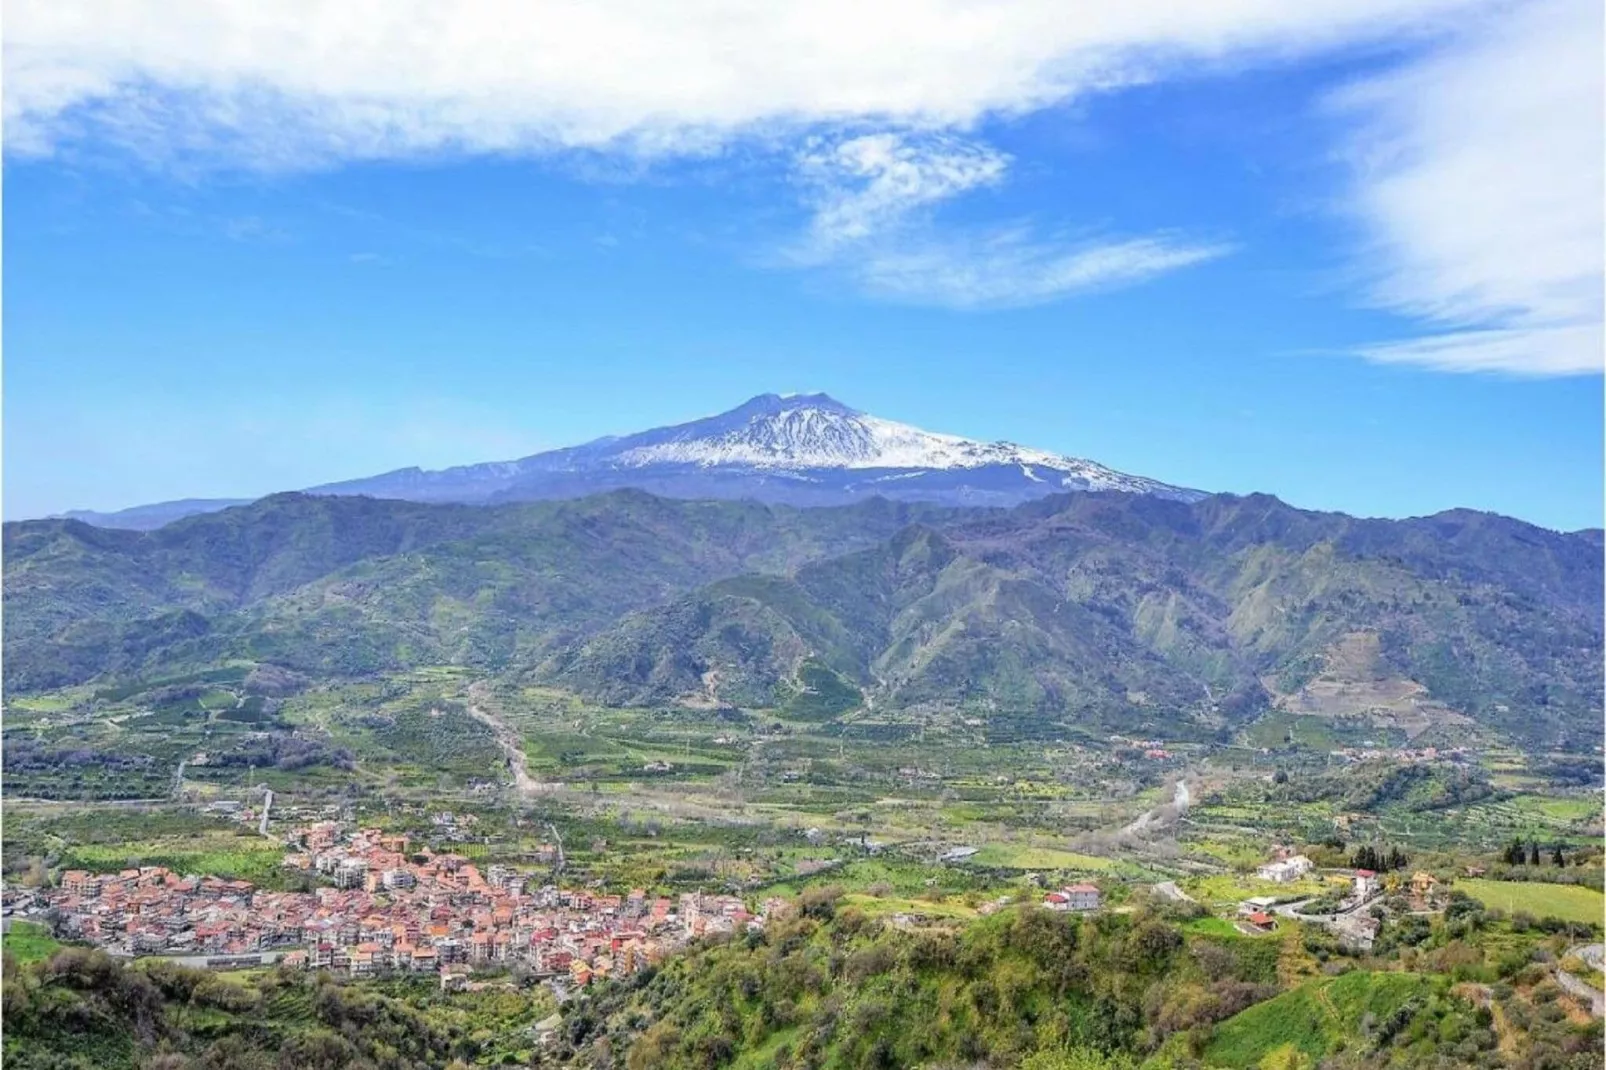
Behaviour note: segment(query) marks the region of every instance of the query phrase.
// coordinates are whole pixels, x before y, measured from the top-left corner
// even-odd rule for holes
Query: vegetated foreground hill
[[[445,996],[422,977],[355,985],[276,969],[238,977],[187,969],[157,959],[128,964],[76,947],[30,965],[5,961],[4,1054],[8,1066],[56,1070],[111,1068],[287,1070],[309,1067],[389,1068],[547,1065],[635,1070],[722,1067],[1017,1067],[1028,1070],[1245,1070],[1257,1067],[1429,1068],[1519,1065],[1573,1067],[1598,1066],[1599,1025],[1529,1008],[1556,1007],[1556,994],[1518,972],[1528,995],[1501,984],[1485,999],[1495,1011],[1476,1009],[1473,985],[1454,985],[1451,976],[1357,969],[1284,987],[1278,973],[1286,942],[1193,931],[1145,908],[1084,919],[1015,907],[960,928],[933,926],[907,931],[841,903],[829,888],[803,894],[800,914],[741,938],[715,938],[619,981],[597,985],[563,1008],[560,1026],[537,1056],[532,1027],[553,1009],[548,998],[497,988]],[[1494,977],[1470,947],[1462,944],[1458,972]]]
[[[1369,716],[1414,728],[1472,720],[1547,746],[1598,742],[1601,711],[1602,546],[1600,532],[1557,534],[1509,519],[1464,510],[1397,522],[1300,511],[1267,496],[1215,496],[1191,503],[1120,493],[1063,495],[1000,511],[870,501],[843,508],[796,509],[745,502],[687,502],[623,492],[576,501],[482,507],[286,495],[144,533],[102,530],[63,520],[6,525],[5,684],[26,691],[106,677],[160,674],[237,657],[315,673],[352,675],[444,661],[521,672],[609,702],[771,705],[826,719],[868,702],[875,710],[960,710],[1041,722],[1227,726],[1275,704],[1300,714]]]

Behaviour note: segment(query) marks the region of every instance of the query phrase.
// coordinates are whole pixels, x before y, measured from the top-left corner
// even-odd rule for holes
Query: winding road
[[[527,760],[517,733],[499,718],[478,705],[471,703],[467,707],[470,715],[491,729],[498,745],[503,751],[517,790],[521,795],[530,796],[548,792],[552,786],[536,780],[528,771]]]
[[[1558,965],[1555,971],[1556,981],[1563,989],[1579,999],[1587,1000],[1595,1017],[1606,1017],[1606,994],[1565,971]],[[1606,945],[1592,944],[1572,948],[1567,952],[1567,956],[1577,956],[1592,968],[1599,970],[1606,959]]]
[[[1121,835],[1143,835],[1153,828],[1161,827],[1173,821],[1187,810],[1191,803],[1191,792],[1185,780],[1179,780],[1175,786],[1172,802],[1145,812],[1121,830]]]

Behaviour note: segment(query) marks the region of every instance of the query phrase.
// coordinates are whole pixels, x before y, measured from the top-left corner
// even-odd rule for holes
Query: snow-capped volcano
[[[1129,476],[1095,463],[1004,442],[989,443],[933,432],[860,412],[824,394],[800,395],[766,394],[724,414],[607,443],[614,465],[639,469],[662,465],[687,465],[702,468],[744,468],[781,473],[803,473],[820,470],[882,470],[904,479],[926,471],[952,471],[1004,466],[1018,468],[1025,479],[1064,489],[1120,490],[1190,497],[1196,494],[1140,477]]]
[[[951,435],[939,434],[858,412],[823,394],[782,396],[764,395],[725,415],[675,428],[668,441],[632,447],[619,454],[618,463],[635,466],[657,464],[736,465],[784,469],[825,468],[933,468],[937,469],[970,468],[999,463],[1053,464],[1065,459],[1004,443],[987,444]],[[700,426],[709,422],[733,425],[728,428]]]
[[[462,466],[436,471],[407,468],[374,477],[310,488],[309,493],[362,495],[420,501],[481,503],[575,497],[629,487],[677,498],[749,498],[800,505],[828,505],[875,497],[954,504],[1010,505],[1070,490],[1121,491],[1185,500],[1201,498],[1203,493],[1119,472],[1096,463],[1003,442],[988,443],[929,431],[860,412],[824,394],[786,395],[764,394],[724,413],[685,423],[533,455],[519,460]],[[88,521],[121,527],[118,514],[79,514]],[[138,515],[174,518],[166,508],[142,507]],[[189,513],[231,505],[200,502]],[[145,527],[132,515],[123,523]]]

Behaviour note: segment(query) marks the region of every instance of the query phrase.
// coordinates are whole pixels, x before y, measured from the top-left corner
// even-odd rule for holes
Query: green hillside
[[[6,525],[4,682],[12,693],[205,669],[228,661],[267,664],[318,676],[356,676],[445,663],[560,685],[602,702],[796,707],[805,717],[835,716],[863,702],[881,711],[946,709],[1040,725],[1105,724],[1176,733],[1226,731],[1276,705],[1291,715],[1380,717],[1414,731],[1472,720],[1525,741],[1560,748],[1599,740],[1602,553],[1595,533],[1561,535],[1500,517],[1462,512],[1400,522],[1300,511],[1266,496],[1208,498],[1193,505],[1117,494],[1072,494],[1006,510],[956,510],[873,501],[846,508],[801,510],[738,502],[683,502],[627,491],[590,499],[482,508],[286,495],[144,533],[99,530],[65,520]]]
[[[1203,1055],[1206,1066],[1255,1068],[1271,1053],[1290,1048],[1306,1055],[1313,1063],[1354,1044],[1364,1049],[1387,1044],[1400,1031],[1394,1020],[1403,1025],[1410,1011],[1443,999],[1447,984],[1408,973],[1374,973],[1357,970],[1335,978],[1312,981],[1240,1013],[1219,1026]]]

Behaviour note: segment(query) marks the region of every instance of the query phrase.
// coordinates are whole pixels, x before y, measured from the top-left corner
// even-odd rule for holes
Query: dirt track
[[[521,795],[530,796],[549,793],[555,786],[535,780],[528,771],[527,760],[517,733],[495,715],[479,705],[472,702],[467,706],[469,714],[491,729],[499,746],[503,750],[517,790]]]

